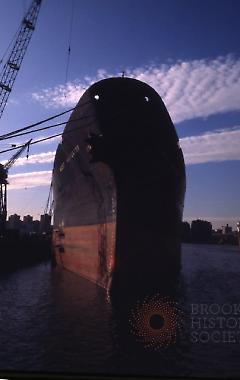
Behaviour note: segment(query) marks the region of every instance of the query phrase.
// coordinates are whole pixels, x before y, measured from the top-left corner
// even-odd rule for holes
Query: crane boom
[[[10,169],[10,168],[15,162],[25,149],[28,148],[32,140],[31,138],[30,140],[21,147],[22,148],[18,150],[8,161],[4,166],[4,170],[7,171]]]
[[[21,24],[20,30],[15,40],[13,47],[0,75],[0,119],[2,115],[6,105],[15,80],[18,72],[20,68],[22,61],[35,28],[36,23],[42,0],[33,0]]]

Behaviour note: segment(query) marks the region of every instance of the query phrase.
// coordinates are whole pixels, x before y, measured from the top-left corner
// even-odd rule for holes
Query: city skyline
[[[28,215],[21,215],[14,213],[15,214],[8,215],[7,217],[7,221],[8,223],[10,219],[16,218],[22,222],[24,222],[28,223],[30,220],[31,218],[31,222],[35,222],[37,221],[39,222],[43,216],[44,217],[47,216],[52,218],[52,217],[49,213],[40,215],[40,218],[36,218],[32,215],[26,214]],[[185,220],[183,220],[182,223],[189,223],[190,226],[192,222],[200,221],[203,222],[209,222],[208,220],[199,218],[195,218],[197,219]],[[222,225],[220,229],[224,230],[224,229],[229,227],[231,228],[233,227],[233,231],[237,232],[237,223],[236,225],[232,226],[227,223],[226,225]],[[213,231],[215,230],[219,230],[219,228],[214,228],[213,224],[212,227]]]
[[[238,199],[240,159],[240,52],[238,40],[240,26],[238,20],[240,5],[238,1],[214,1],[204,2],[184,0],[180,2],[175,0],[116,2],[105,0],[100,5],[98,1],[53,1],[43,2],[36,28],[8,103],[0,122],[1,134],[17,129],[75,106],[84,90],[96,80],[112,76],[120,76],[124,69],[125,75],[145,81],[157,90],[167,107],[178,134],[186,163],[187,187],[183,220],[203,219],[210,221],[215,228],[228,224],[234,228],[240,217],[240,208]],[[43,213],[47,200],[54,156],[59,139],[31,146],[29,160],[23,155],[9,172],[9,214],[30,214],[37,218]],[[15,0],[4,0],[2,6],[3,21],[0,27],[0,55],[1,57],[23,16],[23,4]],[[12,143],[25,142],[24,137],[0,143],[1,151]],[[63,128],[58,127],[33,138],[43,137],[61,132]],[[68,74],[66,82],[67,52],[71,40],[71,52]],[[69,41],[72,4],[74,8],[72,28],[72,37]],[[7,160],[12,154],[1,155],[0,161]],[[66,121],[68,117],[61,117],[58,121]]]

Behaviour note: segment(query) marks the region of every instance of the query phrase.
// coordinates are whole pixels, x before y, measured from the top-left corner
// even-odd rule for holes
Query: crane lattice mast
[[[52,181],[51,181],[47,202],[44,210],[44,214],[48,214],[48,215],[52,216],[53,212],[53,205],[54,201],[53,200],[53,190]]]
[[[15,80],[18,72],[20,68],[22,61],[35,28],[36,23],[42,0],[33,0],[23,20],[18,34],[15,40],[13,47],[0,75],[0,119],[2,115],[4,110],[6,105]]]
[[[28,157],[29,147],[32,140],[31,138],[30,140],[21,147],[4,165],[0,163],[0,236],[4,233],[6,225],[7,211],[7,188],[8,180],[7,182],[8,174],[8,170],[13,166],[15,162],[23,152],[26,148],[27,150],[27,159]]]

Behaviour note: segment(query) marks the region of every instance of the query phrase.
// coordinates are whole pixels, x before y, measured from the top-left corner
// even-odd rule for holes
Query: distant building
[[[40,232],[40,221],[38,220],[34,220],[33,223],[33,232],[37,234]]]
[[[28,234],[33,232],[33,217],[30,215],[26,215],[28,216],[24,216],[23,219],[22,225],[21,232],[24,233]]]
[[[223,230],[224,234],[231,234],[232,232],[232,227],[230,227],[227,223],[226,226],[223,226]]]
[[[23,223],[27,224],[31,224],[33,221],[33,217],[29,215],[25,216],[23,218]]]
[[[21,223],[22,223],[19,215],[15,214],[14,215],[10,215],[8,219],[7,228],[9,229],[20,230],[21,228]]]
[[[191,233],[192,241],[195,242],[199,242],[204,243],[211,242],[212,238],[212,225],[210,222],[203,220],[198,219],[191,222]]]
[[[185,242],[189,242],[191,239],[191,228],[189,223],[185,221],[183,221],[182,224],[182,241]]]
[[[15,215],[10,215],[7,222],[7,228],[8,230],[12,230],[19,231],[20,234],[30,234],[35,233],[33,234],[45,233],[47,234],[51,232],[52,228],[51,223],[51,216],[47,214],[41,215],[41,217],[40,221],[38,220],[33,220],[33,216],[29,215],[24,216],[22,221],[20,215],[14,214]]]
[[[237,231],[238,243],[240,247],[240,222],[238,222],[237,225]]]
[[[40,224],[40,233],[50,233],[51,231],[51,215],[47,214],[43,214],[45,215],[41,215]]]

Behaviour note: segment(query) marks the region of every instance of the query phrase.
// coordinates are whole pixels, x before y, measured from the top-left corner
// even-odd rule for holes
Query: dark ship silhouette
[[[181,228],[185,189],[185,168],[183,156],[175,129],[164,103],[155,90],[145,83],[131,78],[121,77],[102,80],[92,85],[83,95],[72,113],[63,133],[62,140],[57,149],[53,172],[54,217],[53,250],[57,264],[90,280],[108,290],[112,296],[119,293],[139,292],[149,286],[157,288],[171,282],[179,274],[181,254]]]

